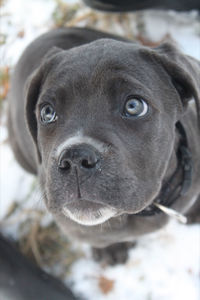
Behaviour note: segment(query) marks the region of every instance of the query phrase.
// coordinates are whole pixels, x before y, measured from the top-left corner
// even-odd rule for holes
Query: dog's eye
[[[53,122],[57,119],[56,113],[52,106],[48,104],[46,104],[46,105],[42,107],[41,111],[40,115],[41,113],[41,122],[45,124],[47,124]]]
[[[130,96],[125,104],[124,111],[125,116],[130,117],[140,117],[145,115],[148,111],[148,105],[143,99],[137,98],[133,96],[131,99]]]

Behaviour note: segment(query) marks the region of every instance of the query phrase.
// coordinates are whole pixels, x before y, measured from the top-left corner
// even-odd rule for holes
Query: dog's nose
[[[86,170],[92,170],[96,168],[98,163],[100,159],[100,155],[97,150],[92,147],[89,145],[78,145],[71,147],[62,151],[59,158],[58,163],[59,168],[65,170],[69,170],[74,166],[75,166],[80,169]]]

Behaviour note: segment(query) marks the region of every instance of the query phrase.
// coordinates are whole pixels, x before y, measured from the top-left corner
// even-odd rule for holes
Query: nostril
[[[89,145],[81,144],[82,145],[77,145],[73,147],[71,147],[67,149],[63,149],[63,150],[58,158],[58,166],[61,170],[70,172],[75,167],[81,169],[86,172],[93,171],[96,167],[97,169],[97,165],[100,160],[100,154],[94,149]]]
[[[90,169],[95,167],[97,162],[91,163],[86,159],[84,159],[81,161],[81,165],[83,168]]]
[[[59,168],[66,170],[70,170],[71,166],[71,163],[66,159],[62,159],[64,160],[61,160],[59,164]]]

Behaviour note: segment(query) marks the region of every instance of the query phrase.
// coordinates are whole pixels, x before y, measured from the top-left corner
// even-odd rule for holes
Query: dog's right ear
[[[48,73],[57,60],[56,58],[60,52],[64,51],[61,48],[53,47],[47,53],[42,60],[42,61],[39,67],[33,71],[33,72],[28,78],[25,85],[25,89],[24,93],[25,97],[25,117],[28,130],[31,135],[32,138],[35,145],[39,163],[41,163],[41,155],[38,148],[37,141],[37,122],[35,112],[36,104],[38,100],[41,90],[41,88],[48,74]]]
[[[172,43],[167,43],[167,42],[154,49],[153,57],[156,62],[163,66],[164,69],[171,79],[171,82],[177,91],[179,95],[183,108],[186,109],[190,100],[194,99],[195,100],[197,116],[197,122],[200,131],[200,85],[199,87],[200,79],[200,63],[195,59],[183,53]]]

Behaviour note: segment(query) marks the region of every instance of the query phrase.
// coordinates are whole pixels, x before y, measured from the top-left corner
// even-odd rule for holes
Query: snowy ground
[[[187,300],[200,300],[200,226],[196,225],[190,226],[180,225],[173,220],[168,226],[156,233],[147,236],[140,239],[136,248],[130,250],[129,259],[126,264],[113,267],[103,266],[94,262],[91,257],[88,247],[78,247],[83,250],[84,256],[78,259],[72,264],[70,273],[62,278],[70,286],[76,294],[80,294],[88,300]],[[44,212],[41,222],[45,228],[51,221],[51,217],[45,212],[35,178],[25,172],[18,166],[6,141],[7,133],[5,126],[5,115],[6,103],[4,103],[3,111],[0,123],[0,230],[17,240],[25,233],[21,231],[22,225],[28,218],[32,218],[34,213],[39,210]],[[173,38],[184,52],[200,59],[200,21],[196,12],[184,13],[148,11],[144,13],[137,13],[127,14],[126,21],[122,21],[115,15],[109,16],[99,13],[95,16],[99,19],[94,23],[95,27],[107,29],[111,31],[129,35],[150,44],[157,43],[167,36]],[[52,14],[56,6],[56,1],[50,0],[7,0],[1,10],[1,32],[7,36],[5,44],[0,47],[1,67],[7,66],[12,67],[16,62],[26,45],[39,34],[54,26]],[[75,17],[76,22],[80,25],[91,24],[91,20],[94,16],[90,9],[82,7]],[[60,268],[49,268],[50,272],[60,276]],[[11,213],[18,204],[20,208],[15,214]],[[81,14],[85,14],[89,17],[84,18]],[[68,3],[73,1],[62,1]],[[12,218],[8,217],[12,214]]]

